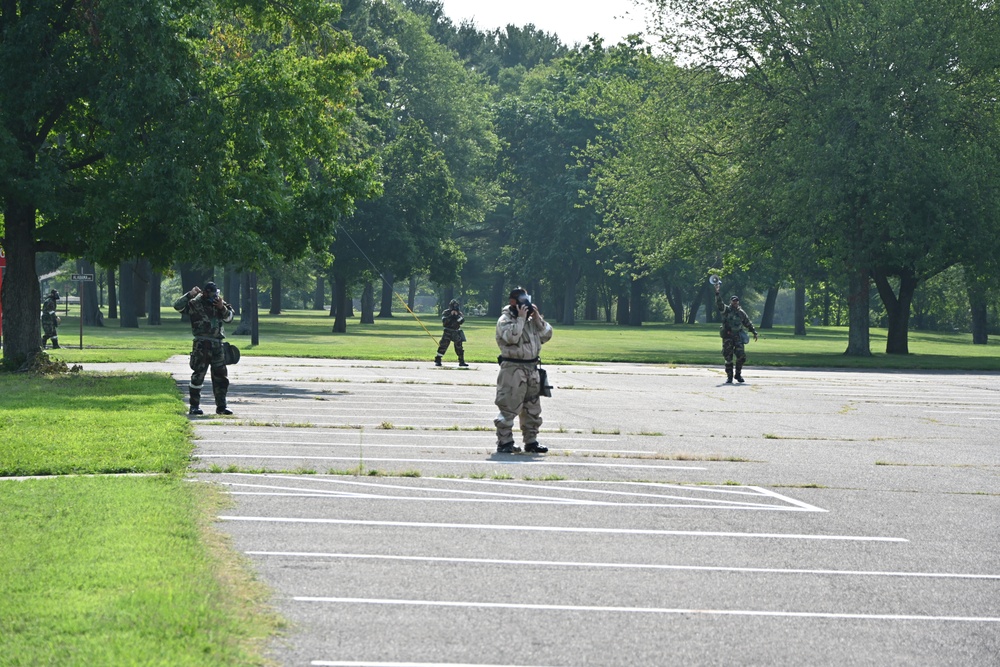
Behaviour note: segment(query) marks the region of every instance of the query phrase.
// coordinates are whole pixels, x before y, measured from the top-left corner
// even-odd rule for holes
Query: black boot
[[[741,370],[744,364],[741,363],[737,363],[735,370],[735,378],[737,382],[742,383],[745,381],[741,374]]]
[[[58,338],[53,336],[52,341],[52,345],[53,349],[60,349],[60,346],[58,342]]]
[[[192,388],[189,387],[189,405],[190,405],[188,413],[190,415],[203,415],[204,413],[200,406],[201,390]]]
[[[226,407],[226,405],[216,406],[216,414],[221,415],[231,415],[234,413]]]
[[[439,354],[435,356],[434,362],[435,366],[439,367],[442,366],[442,355]]]
[[[47,335],[42,337],[41,346],[42,350],[46,349],[46,345],[49,338]]]
[[[464,355],[459,355],[459,361],[458,365],[461,367],[467,367],[470,365],[466,363],[464,359]]]
[[[727,378],[726,383],[731,384],[733,381],[734,373],[732,364],[726,364],[725,368],[726,370]]]

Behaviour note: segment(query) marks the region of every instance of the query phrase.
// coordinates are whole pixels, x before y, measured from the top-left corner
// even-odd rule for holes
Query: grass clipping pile
[[[39,375],[54,375],[70,373],[77,373],[83,370],[82,365],[76,364],[70,367],[65,361],[52,359],[46,352],[40,352],[27,361],[18,371]]]

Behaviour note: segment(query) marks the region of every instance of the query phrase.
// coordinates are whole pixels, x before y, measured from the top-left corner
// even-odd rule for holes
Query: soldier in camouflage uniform
[[[42,338],[41,346],[44,350],[48,340],[51,339],[53,349],[60,349],[57,330],[59,319],[57,315],[57,301],[61,298],[54,288],[47,296],[42,306],[41,322],[44,334]]]
[[[458,356],[460,367],[469,367],[464,358],[464,349],[463,344],[466,339],[465,333],[461,330],[461,326],[464,322],[464,316],[460,309],[460,304],[458,300],[452,299],[449,303],[449,308],[442,313],[442,321],[444,329],[434,362],[436,366],[442,366],[442,358],[449,347],[449,343],[454,342],[455,350]]]
[[[758,333],[747,315],[740,306],[740,300],[738,296],[732,296],[729,305],[724,305],[720,292],[721,283],[717,283],[715,287],[717,308],[722,315],[722,326],[720,331],[723,341],[723,355],[726,363],[727,383],[731,384],[734,378],[740,383],[744,382],[741,372],[743,366],[746,361],[744,342],[741,336],[744,328],[748,329],[752,334],[755,342],[758,338]],[[735,374],[734,371],[734,356],[735,358]]]
[[[222,299],[214,282],[207,282],[203,290],[196,286],[179,298],[173,305],[175,310],[189,315],[194,338],[189,367],[193,370],[189,387],[190,415],[202,415],[203,411],[200,407],[201,393],[206,372],[211,368],[211,379],[217,414],[226,415],[234,414],[227,408],[228,375],[222,344],[224,337],[223,324],[233,321],[234,309]]]
[[[541,388],[538,366],[541,346],[552,338],[553,331],[523,288],[516,288],[509,294],[509,305],[504,308],[496,326],[496,340],[501,353],[495,403],[500,410],[495,420],[498,453],[517,453],[522,450],[515,446],[512,431],[515,417],[519,418],[525,453],[544,453],[549,450],[536,441],[542,423],[540,397]]]

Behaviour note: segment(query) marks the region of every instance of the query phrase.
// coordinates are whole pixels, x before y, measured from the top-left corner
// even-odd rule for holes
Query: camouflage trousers
[[[229,382],[221,340],[196,340],[193,343],[189,364],[193,372],[189,387],[190,407],[200,407],[202,389],[206,374],[211,368],[211,381],[216,407],[226,407]]]
[[[53,348],[59,347],[58,342],[58,337],[57,326],[54,320],[48,320],[42,319],[43,335],[41,342],[41,347],[44,349],[48,340],[52,339]]]
[[[464,349],[463,344],[466,339],[465,333],[461,330],[448,329],[444,329],[442,337],[439,342],[439,346],[437,352],[437,356],[443,356],[447,351],[450,343],[454,342],[455,350],[460,359],[464,359]]]
[[[734,355],[737,364],[742,365],[746,360],[745,347],[738,334],[723,337],[723,346],[722,353],[728,367],[733,365]]]
[[[524,364],[505,361],[501,365],[497,380],[497,386],[495,403],[499,409],[499,413],[494,420],[498,445],[513,442],[513,429],[515,417],[519,419],[523,442],[528,443],[537,442],[537,438],[542,422],[540,399],[540,384],[538,370],[536,364]]]

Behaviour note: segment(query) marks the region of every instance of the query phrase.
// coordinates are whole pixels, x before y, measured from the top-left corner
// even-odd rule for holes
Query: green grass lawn
[[[262,665],[261,645],[276,627],[276,619],[261,610],[262,593],[211,524],[226,498],[216,487],[183,480],[191,452],[190,429],[175,383],[167,375],[110,375],[69,374],[52,377],[0,374],[0,474],[5,475],[46,475],[69,472],[105,473],[114,472],[161,473],[147,476],[53,476],[37,479],[0,481],[0,664],[22,666],[57,665]]]
[[[228,336],[244,355],[385,360],[432,360],[441,331],[439,319],[433,314],[420,315],[423,325],[405,312],[367,326],[351,320],[346,334],[332,334],[333,320],[323,311],[293,310],[277,316],[261,314],[259,346],[251,347],[248,336]],[[886,332],[878,328],[871,331],[872,358],[844,357],[848,330],[843,327],[810,327],[805,337],[794,337],[791,327],[778,327],[764,332],[763,338],[746,346],[750,365],[775,366],[907,369],[1000,370],[1000,353],[996,345],[972,345],[970,334],[910,332],[910,355],[884,355]],[[648,324],[637,328],[588,322],[564,327],[557,324],[554,339],[544,347],[543,360],[553,363],[592,362],[604,361],[673,364],[718,365],[722,357],[717,325]],[[190,329],[171,308],[162,310],[164,324],[154,327],[142,323],[138,329],[121,329],[113,319],[103,328],[89,327],[84,330],[84,350],[79,349],[78,319],[65,315],[59,337],[64,348],[52,355],[69,363],[102,362],[161,361],[175,354],[187,354],[190,344]],[[496,355],[493,319],[470,317],[464,326],[468,361],[480,363],[494,362]]]

